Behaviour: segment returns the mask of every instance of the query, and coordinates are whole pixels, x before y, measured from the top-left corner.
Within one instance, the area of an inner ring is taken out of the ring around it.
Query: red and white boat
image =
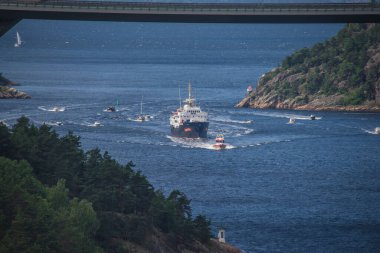
[[[224,149],[226,148],[226,144],[224,142],[224,138],[223,134],[219,134],[216,136],[215,143],[214,145],[213,143],[213,148],[219,150]]]

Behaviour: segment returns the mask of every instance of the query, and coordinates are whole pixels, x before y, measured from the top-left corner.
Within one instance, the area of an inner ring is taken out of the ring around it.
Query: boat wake
[[[58,107],[56,106],[52,107],[48,107],[48,108],[44,106],[40,106],[37,108],[44,111],[55,112],[62,112],[66,110],[66,108],[64,107]]]
[[[213,128],[208,130],[211,136],[218,134],[218,133],[222,133],[231,137],[239,137],[241,136],[248,135],[254,132],[254,129],[237,125],[226,124],[222,123],[216,123],[212,124],[216,127]]]
[[[43,124],[50,126],[62,126],[63,124],[63,122],[59,121],[50,121],[46,122],[43,122]]]
[[[286,142],[290,142],[293,140],[287,139],[283,140],[271,140],[259,142],[251,144],[245,145],[247,146],[242,146],[242,148],[251,147],[259,146],[264,145],[279,143]]]
[[[367,133],[369,134],[378,135],[378,133],[374,130],[370,130],[361,128],[361,130],[362,130]]]
[[[102,124],[98,121],[92,122],[86,121],[78,122],[70,120],[65,123],[72,125],[77,125],[87,127],[101,127],[105,125]]]
[[[171,136],[167,136],[172,142],[178,144],[182,147],[189,148],[197,148],[213,150],[218,150],[213,146],[215,143],[214,139],[203,139],[199,138],[195,139],[189,138],[180,138]],[[226,145],[225,149],[233,149],[237,147],[230,144],[225,143]]]
[[[104,126],[104,125],[97,121],[93,122],[95,123],[88,123],[87,126],[90,127],[99,127]]]
[[[252,124],[253,122],[253,120],[235,120],[228,118],[218,117],[216,117],[211,120],[215,122],[229,123],[246,124]]]
[[[208,140],[200,139],[180,138],[176,137],[168,136],[166,137],[171,140],[175,145],[178,145],[185,148],[196,148],[214,150],[221,150],[219,149],[218,149],[213,146],[215,143],[214,139],[206,139]],[[271,144],[287,142],[291,142],[293,140],[289,139],[260,139],[258,140],[254,140],[253,139],[251,143],[241,143],[237,145],[236,144],[232,145],[232,144],[225,143],[226,145],[225,150],[231,149],[242,148],[254,147]]]
[[[269,112],[260,112],[254,111],[256,112],[251,112],[248,114],[253,114],[253,115],[269,117],[280,118],[289,118],[287,119],[293,118],[297,120],[312,120],[311,117],[311,115],[307,115],[289,114],[285,113]],[[314,121],[315,120],[320,120],[323,118],[321,117],[315,117]]]

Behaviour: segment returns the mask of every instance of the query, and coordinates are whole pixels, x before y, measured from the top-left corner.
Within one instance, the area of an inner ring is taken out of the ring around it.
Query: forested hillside
[[[22,117],[11,129],[0,123],[0,252],[136,252],[240,252],[227,250],[211,239],[210,222],[205,216],[199,215],[193,218],[189,199],[182,192],[175,190],[167,196],[153,188],[144,175],[133,170],[134,164],[121,165],[106,152],[102,154],[98,148],[85,152],[80,147],[80,138],[71,133],[61,137],[48,126],[44,125],[38,128],[30,123],[27,118]]]
[[[349,24],[335,36],[325,42],[317,44],[311,48],[304,48],[285,58],[281,66],[265,74],[260,78],[256,90],[252,92],[238,104],[238,107],[269,108],[277,108],[327,110],[380,110],[380,24]]]

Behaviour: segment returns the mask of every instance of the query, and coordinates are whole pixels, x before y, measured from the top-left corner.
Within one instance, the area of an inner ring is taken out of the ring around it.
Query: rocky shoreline
[[[348,24],[333,37],[324,42],[318,43],[311,48],[302,48],[284,59],[281,65],[262,75],[259,79],[255,91],[250,86],[246,95],[235,107],[265,108],[322,111],[380,112],[380,39],[379,35],[380,29],[380,24]]]
[[[29,99],[31,98],[27,93],[19,91],[17,89],[10,87],[8,87],[0,86],[0,99]]]
[[[16,85],[18,84],[6,78],[0,73],[0,99],[27,99],[31,98],[27,93],[20,91],[10,86]]]
[[[249,94],[244,98],[237,104],[235,106],[236,108],[271,109],[280,109],[297,110],[320,111],[335,111],[358,112],[380,112],[380,106],[374,101],[363,103],[365,104],[357,105],[341,106],[334,104],[339,100],[341,96],[322,97],[313,97],[311,102],[304,104],[291,103],[291,101],[287,101],[279,102],[275,96],[269,97],[255,98],[254,94]]]

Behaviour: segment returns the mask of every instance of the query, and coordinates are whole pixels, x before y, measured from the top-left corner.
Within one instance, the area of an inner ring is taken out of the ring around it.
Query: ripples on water
[[[376,252],[380,247],[380,173],[379,159],[380,149],[380,135],[374,135],[373,129],[380,126],[380,114],[373,114],[237,109],[232,107],[243,95],[248,84],[254,83],[261,75],[279,64],[284,56],[299,48],[310,45],[335,33],[342,25],[218,25],[109,23],[75,23],[78,33],[72,30],[72,22],[23,21],[0,40],[1,69],[5,76],[22,84],[19,88],[32,96],[32,100],[0,100],[0,119],[12,125],[21,115],[27,115],[37,126],[47,122],[61,135],[71,130],[80,135],[84,149],[99,147],[123,163],[132,160],[156,188],[167,193],[176,188],[186,193],[191,199],[194,214],[203,213],[212,219],[214,233],[218,225],[226,228],[227,241],[249,252]],[[190,79],[203,110],[208,110],[210,118],[209,138],[205,140],[183,140],[169,136],[169,116],[178,106],[178,86],[183,90]],[[223,133],[228,144],[228,150],[216,151],[211,148],[217,133]],[[151,121],[142,123],[133,121],[140,110],[140,99],[144,95],[144,113],[154,116]],[[19,51],[13,48],[15,30],[20,32],[27,43]],[[116,112],[112,113],[103,111],[110,106],[114,106],[119,101]],[[289,118],[296,118],[296,124],[288,124]],[[310,120],[310,114],[316,114],[317,120]]]

